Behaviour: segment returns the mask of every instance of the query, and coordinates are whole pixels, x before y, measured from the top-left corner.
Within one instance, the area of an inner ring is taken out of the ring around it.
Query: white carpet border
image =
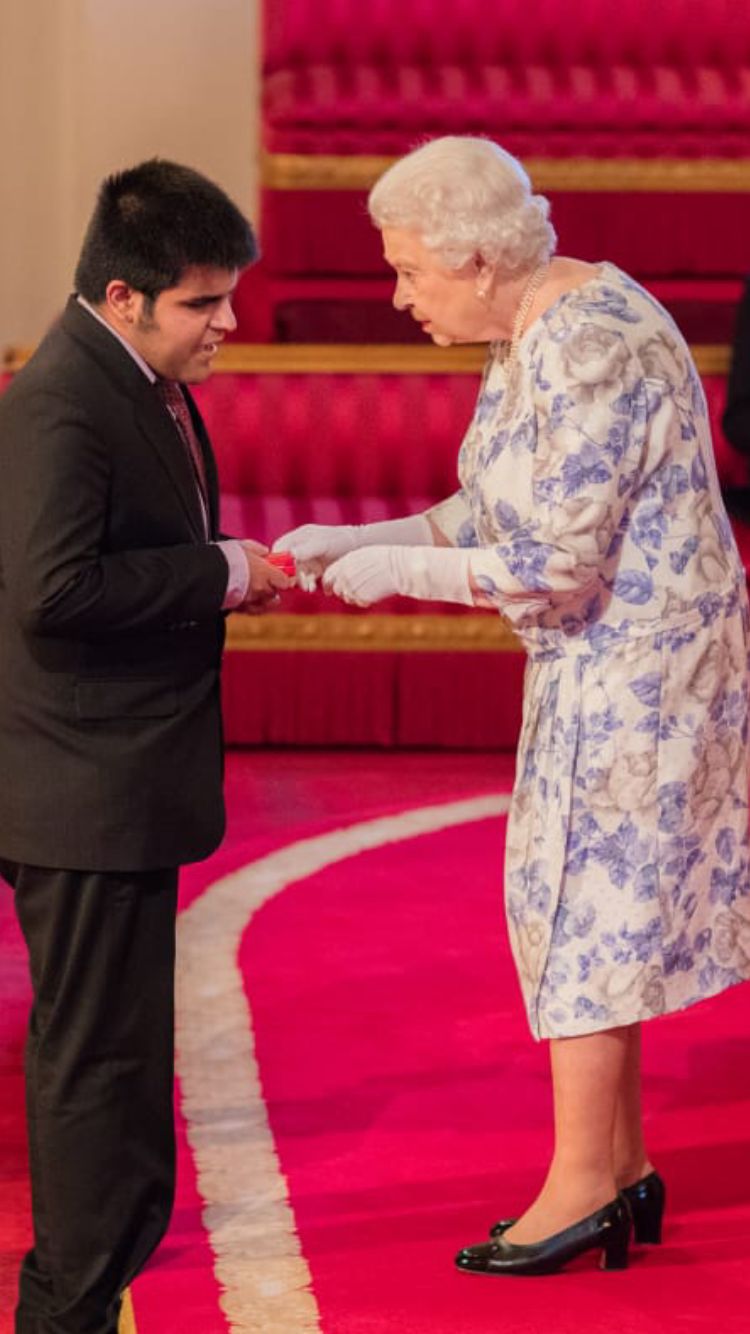
[[[303,1256],[265,1108],[255,1055],[252,1018],[237,961],[241,939],[254,913],[262,904],[291,884],[358,853],[460,824],[507,813],[511,797],[504,793],[412,809],[393,816],[358,823],[288,845],[214,883],[179,916],[177,978],[177,1066],[182,1088],[182,1106],[204,1206],[203,1218],[215,1257],[215,1271],[222,1294],[221,1303],[233,1334],[319,1334],[321,1326],[308,1266]]]

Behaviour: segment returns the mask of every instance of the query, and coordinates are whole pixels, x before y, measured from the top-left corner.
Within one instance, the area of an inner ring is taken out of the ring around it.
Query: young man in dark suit
[[[219,674],[226,610],[262,610],[288,582],[254,544],[219,537],[217,478],[209,440],[186,384],[206,379],[221,339],[236,326],[230,301],[240,271],[257,257],[251,225],[218,187],[189,168],[155,159],[104,181],[76,271],[76,290],[60,319],[0,402],[0,872],[14,888],[18,918],[28,946],[34,995],[25,1064],[35,1243],[22,1265],[16,1334],[115,1334],[123,1291],[166,1232],[174,1192],[173,1075],[173,962],[178,866],[210,855],[224,832]]]

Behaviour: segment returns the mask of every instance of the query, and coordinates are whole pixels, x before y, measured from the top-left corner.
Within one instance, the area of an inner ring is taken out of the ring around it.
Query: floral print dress
[[[499,347],[491,347],[475,413],[459,455],[460,492],[430,511],[436,524],[454,544],[473,547],[472,570],[486,601],[510,619],[528,654],[522,727],[506,854],[506,913],[532,1032],[539,1037],[569,1036],[632,1023],[687,1006],[750,977],[750,880],[748,874],[748,611],[745,580],[719,490],[702,387],[683,338],[668,315],[643,289],[611,264],[601,264],[596,277],[558,299],[524,334],[508,385]]]

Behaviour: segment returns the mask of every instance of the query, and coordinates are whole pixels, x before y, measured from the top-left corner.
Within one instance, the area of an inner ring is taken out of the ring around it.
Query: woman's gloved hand
[[[432,529],[425,515],[419,514],[398,519],[360,525],[331,525],[307,524],[283,534],[273,544],[273,551],[288,551],[294,556],[298,567],[303,573],[317,577],[332,563],[350,552],[366,546],[379,545],[431,546],[433,542]]]
[[[468,549],[449,547],[366,546],[348,553],[328,567],[323,577],[324,588],[349,603],[363,607],[396,594],[426,600],[436,600],[475,605],[470,585],[470,553]]]

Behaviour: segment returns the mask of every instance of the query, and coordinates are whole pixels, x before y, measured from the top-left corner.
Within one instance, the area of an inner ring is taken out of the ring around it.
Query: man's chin
[[[433,332],[430,335],[434,344],[440,347],[450,347],[454,341],[450,336],[441,333]]]
[[[201,383],[211,376],[214,370],[214,360],[213,358],[207,362],[193,363],[185,368],[182,374],[178,377],[182,383],[195,384]]]

